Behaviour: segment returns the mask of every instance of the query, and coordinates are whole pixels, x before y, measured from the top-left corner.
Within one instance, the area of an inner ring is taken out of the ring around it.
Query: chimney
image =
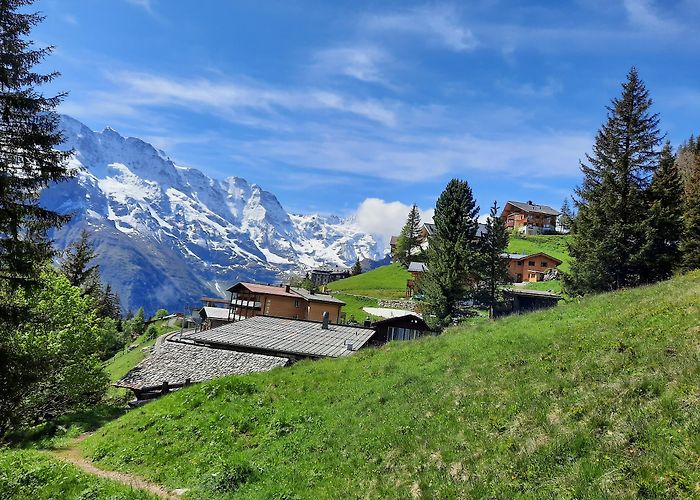
[[[364,327],[366,328],[370,328],[372,323],[372,322],[369,317],[364,320]]]
[[[529,205],[533,205],[533,202],[530,200],[528,200],[527,204]]]
[[[347,341],[346,345],[346,349],[349,351],[353,351],[354,350],[353,348],[354,346],[352,342],[351,341]]]
[[[290,286],[288,283],[285,288],[286,293],[290,293]]]
[[[322,329],[327,330],[329,329],[329,321],[330,317],[328,312],[324,310],[323,314]]]

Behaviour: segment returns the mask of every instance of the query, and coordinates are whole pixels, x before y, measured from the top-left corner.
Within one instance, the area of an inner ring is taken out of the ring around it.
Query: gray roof
[[[183,385],[188,378],[193,383],[233,374],[267,371],[277,367],[285,366],[288,362],[286,358],[221,349],[170,341],[165,340],[161,343],[150,356],[140,363],[114,385],[134,389],[146,389],[161,386],[165,380],[170,386]]]
[[[539,297],[555,299],[561,299],[564,298],[560,295],[552,292],[546,291],[535,290],[525,289],[504,289],[504,293],[512,295],[524,296]]]
[[[206,306],[201,308],[199,313],[202,318],[216,319],[229,320],[229,308],[210,307]]]
[[[345,302],[342,301],[327,294],[313,293],[303,288],[291,287],[292,291],[298,294],[305,299],[309,301],[332,303],[341,305],[345,305]]]
[[[426,264],[422,262],[411,262],[408,267],[408,271],[411,272],[426,272],[428,268]]]
[[[428,235],[432,235],[434,233],[435,229],[435,224],[433,223],[424,223],[423,226],[426,231]]]
[[[376,331],[372,329],[343,325],[330,324],[328,329],[322,329],[320,322],[297,320],[265,316],[257,316],[224,325],[219,327],[187,335],[187,338],[196,342],[260,352],[309,357],[337,357],[349,355],[364,345]],[[352,343],[352,351],[345,346]]]
[[[526,212],[532,212],[543,213],[547,215],[559,215],[559,211],[545,205],[532,204],[527,202],[523,202],[511,201],[509,199],[508,203]]]

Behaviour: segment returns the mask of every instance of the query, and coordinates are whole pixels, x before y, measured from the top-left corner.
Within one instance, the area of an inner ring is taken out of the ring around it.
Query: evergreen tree
[[[686,187],[693,169],[697,157],[700,156],[700,135],[696,139],[692,134],[689,139],[679,147],[676,157],[676,164],[682,178]]]
[[[689,270],[700,269],[700,154],[695,156],[693,165],[689,169],[686,178],[684,195],[683,212],[684,231],[681,244],[682,260],[682,265],[684,269]]]
[[[504,221],[499,217],[497,201],[491,207],[489,218],[487,219],[485,232],[479,241],[480,259],[480,281],[479,286],[480,290],[479,299],[490,307],[490,316],[493,316],[493,308],[499,301],[499,285],[510,282],[508,271],[508,259],[503,256],[509,242],[509,236]]]
[[[408,214],[406,222],[397,240],[396,246],[393,257],[395,261],[397,261],[406,267],[411,262],[413,253],[420,245],[419,239],[421,230],[421,223],[420,214],[416,204],[414,203]]]
[[[661,152],[658,170],[654,174],[649,188],[647,192],[648,216],[646,251],[648,266],[646,281],[653,282],[670,278],[674,269],[679,266],[680,254],[679,246],[683,233],[683,188],[681,178],[676,165],[670,142],[666,142]]]
[[[20,13],[22,9],[32,4],[32,0],[2,0],[0,4],[0,286],[29,288],[35,282],[39,268],[52,254],[51,245],[46,235],[50,229],[62,225],[68,218],[38,205],[40,191],[53,182],[63,181],[71,175],[67,163],[71,152],[60,152],[56,148],[63,140],[58,128],[58,116],[54,110],[63,98],[64,93],[48,98],[36,89],[54,80],[59,73],[40,74],[32,70],[52,51],[52,47],[34,48],[33,42],[27,39],[33,27],[42,21],[43,17],[36,13]]]
[[[103,289],[98,289],[96,294],[94,295],[96,311],[99,317],[110,318],[116,321],[120,320],[121,316],[121,308],[119,295],[112,291],[111,285],[107,284]]]
[[[447,326],[458,314],[458,302],[468,296],[471,279],[476,270],[474,265],[478,252],[475,236],[478,228],[477,218],[480,208],[476,205],[469,183],[453,178],[437,200],[434,217],[435,231],[431,237],[428,249],[428,270],[423,277],[421,285],[428,311],[428,321],[436,328]]]
[[[67,277],[72,286],[80,287],[86,295],[96,296],[96,292],[101,291],[101,285],[98,265],[91,264],[97,255],[92,244],[89,239],[89,233],[83,229],[78,240],[74,242],[64,251],[63,258],[59,266],[60,271]]]
[[[572,209],[569,203],[569,199],[568,197],[564,199],[562,206],[560,210],[559,221],[559,225],[563,233],[569,233],[572,223],[574,217]]]
[[[362,269],[359,257],[356,260],[356,261],[351,270],[351,275],[354,276],[358,275],[362,273]]]
[[[138,337],[144,334],[146,330],[145,320],[144,315],[144,310],[141,306],[137,311],[135,315],[129,321],[129,330],[131,334],[134,338]]]
[[[578,213],[572,224],[573,237],[569,247],[572,258],[571,272],[564,277],[564,284],[570,295],[611,290],[639,284],[646,270],[645,240],[648,211],[646,207],[645,191],[658,164],[658,147],[661,140],[658,128],[658,115],[650,113],[651,99],[635,68],[631,68],[623,87],[621,97],[613,99],[608,109],[608,119],[596,135],[592,155],[586,155],[587,163],[580,162],[584,178],[581,186],[577,188],[575,202]]]

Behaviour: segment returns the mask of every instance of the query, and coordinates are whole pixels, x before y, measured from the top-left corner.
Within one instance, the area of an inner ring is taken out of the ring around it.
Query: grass
[[[454,328],[440,336],[364,350],[348,358],[307,362],[261,374],[229,377],[187,388],[137,409],[108,424],[83,443],[84,451],[102,466],[134,472],[172,488],[189,487],[192,498],[251,498],[406,497],[452,498],[497,497],[595,498],[609,496],[694,497],[700,490],[700,271],[658,285],[582,299],[542,312]]]
[[[327,287],[330,291],[375,298],[380,299],[400,299],[405,297],[406,286],[407,280],[411,279],[412,275],[398,263],[393,263],[358,275],[330,283]]]
[[[16,450],[2,449],[0,453],[0,498],[7,499],[78,499],[148,499],[157,498],[146,493],[112,481],[98,478],[83,472],[71,465],[49,456],[48,454],[33,450]]]
[[[378,307],[378,300],[374,298],[357,296],[347,294],[337,293],[333,296],[343,301],[347,304],[342,309],[346,316],[346,321],[354,320],[361,324],[368,316],[372,319],[376,317],[367,314],[363,309],[365,307]]]
[[[570,258],[568,251],[567,244],[569,240],[569,235],[532,235],[525,237],[517,237],[511,236],[507,251],[510,253],[534,254],[533,253],[543,252],[562,261],[562,263],[559,267],[560,271],[567,272],[570,268]]]
[[[144,350],[144,348],[150,348],[155,344],[157,337],[153,339],[148,339],[148,334],[144,333],[129,344],[138,346],[131,350],[120,351],[105,363],[105,370],[109,377],[110,383],[116,382],[150,354],[150,349]],[[178,328],[168,326],[165,322],[161,321],[154,323],[158,331],[158,336],[178,330]]]
[[[549,291],[556,293],[561,293],[563,292],[561,280],[554,280],[550,281],[532,282],[526,284],[524,288],[532,290]]]

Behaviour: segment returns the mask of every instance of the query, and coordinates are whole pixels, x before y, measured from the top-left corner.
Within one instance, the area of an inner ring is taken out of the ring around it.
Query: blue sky
[[[405,216],[403,206],[414,202],[429,209],[450,177],[468,179],[484,212],[494,200],[531,200],[557,207],[579,181],[578,160],[589,150],[596,131],[605,118],[605,107],[632,65],[637,66],[650,91],[664,131],[675,145],[700,130],[699,1],[595,0],[526,2],[489,0],[453,3],[279,1],[75,0],[38,0],[35,6],[48,17],[34,32],[34,40],[58,47],[47,65],[62,72],[58,86],[71,92],[61,109],[95,129],[111,126],[124,134],[141,137],[164,149],[177,163],[196,167],[215,177],[239,175],[275,193],[289,211],[350,214],[358,211],[366,224],[381,227]]]

